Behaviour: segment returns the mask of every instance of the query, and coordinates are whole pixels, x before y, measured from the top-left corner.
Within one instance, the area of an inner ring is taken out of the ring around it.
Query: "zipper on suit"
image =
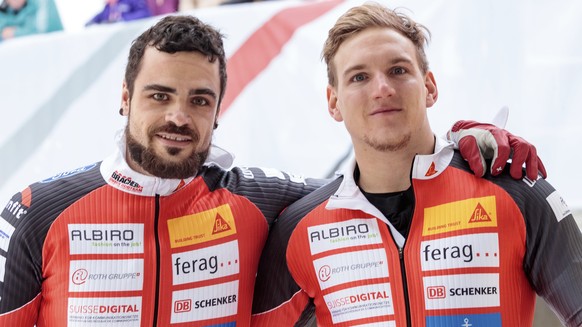
[[[410,307],[408,290],[406,272],[404,257],[404,249],[403,247],[399,247],[398,249],[402,280],[403,282],[403,291],[406,313],[406,325],[410,327],[411,325],[411,320]]]
[[[158,223],[159,225],[160,200],[160,197],[157,193],[155,199],[155,204],[154,227],[154,233],[156,253],[156,265],[155,280],[156,278],[155,287],[154,309],[153,311],[154,313],[152,321],[152,326],[157,326],[158,312],[159,303],[160,273],[160,249],[159,234],[158,232],[159,228]]]

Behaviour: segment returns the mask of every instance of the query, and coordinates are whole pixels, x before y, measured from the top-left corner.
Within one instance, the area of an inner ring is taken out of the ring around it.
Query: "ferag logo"
[[[428,286],[426,290],[428,299],[441,299],[446,297],[446,290],[444,286]]]
[[[203,243],[209,241],[236,234],[236,227],[234,217],[229,204],[225,204],[214,208],[201,212],[181,217],[171,219],[167,221],[171,247],[174,248]]]
[[[433,235],[472,228],[493,227],[497,226],[496,196],[487,196],[478,198],[471,198],[459,201],[452,202],[424,209],[423,236]]]
[[[489,216],[486,211],[480,203],[478,203],[469,221],[469,223],[491,222],[491,219]]]
[[[497,233],[473,233],[425,241],[421,242],[419,254],[421,262],[422,271],[428,271],[459,268],[480,267],[499,267],[499,241]]]
[[[189,312],[192,310],[192,301],[191,299],[188,299],[184,300],[179,300],[174,303],[174,313]]]

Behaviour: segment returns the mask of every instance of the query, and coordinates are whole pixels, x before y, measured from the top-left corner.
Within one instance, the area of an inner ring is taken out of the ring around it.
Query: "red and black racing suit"
[[[260,254],[267,236],[269,226],[282,209],[322,184],[319,180],[306,180],[277,171],[254,168],[237,168],[227,171],[215,165],[205,165],[196,177],[185,180],[171,180],[142,175],[130,169],[121,154],[122,148],[116,155],[103,161],[31,185],[13,197],[2,211],[0,221],[0,326],[101,326],[105,327],[158,326],[249,326],[254,283]]]
[[[570,211],[557,191],[545,179],[514,181],[506,171],[498,177],[477,178],[469,172],[467,163],[440,139],[433,155],[416,156],[412,169],[412,201],[406,201],[402,209],[378,208],[370,203],[354,180],[355,162],[347,170],[346,174],[290,206],[282,215],[271,231],[259,267],[253,311],[253,326],[293,326],[297,320],[303,321],[315,310],[318,326],[415,327],[468,326],[477,327],[532,326],[536,292],[548,303],[566,326],[582,326],[582,235]],[[382,212],[409,212],[405,219],[410,222],[406,238]]]

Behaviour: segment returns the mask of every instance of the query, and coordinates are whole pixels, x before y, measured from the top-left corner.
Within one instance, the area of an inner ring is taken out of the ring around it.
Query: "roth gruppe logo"
[[[384,249],[372,249],[370,250],[355,251],[327,256],[313,261],[314,268],[319,280],[319,284],[322,290],[338,285],[361,280],[366,280],[380,278],[387,278],[389,274],[388,270],[387,257]]]

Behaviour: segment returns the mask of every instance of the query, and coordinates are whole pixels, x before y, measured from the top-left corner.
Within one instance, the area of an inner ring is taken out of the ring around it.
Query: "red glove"
[[[514,179],[522,179],[522,167],[525,162],[526,166],[526,174],[529,179],[534,180],[538,179],[538,170],[544,179],[548,176],[541,160],[537,155],[536,147],[529,143],[522,138],[514,135],[506,130],[499,128],[494,125],[481,123],[474,121],[462,120],[456,122],[447,134],[447,139],[454,142],[456,147],[458,147],[462,156],[467,160],[470,167],[477,176],[483,176],[486,169],[486,164],[485,159],[492,159],[491,172],[493,176],[499,175],[503,170],[509,158],[511,158],[510,173]]]

